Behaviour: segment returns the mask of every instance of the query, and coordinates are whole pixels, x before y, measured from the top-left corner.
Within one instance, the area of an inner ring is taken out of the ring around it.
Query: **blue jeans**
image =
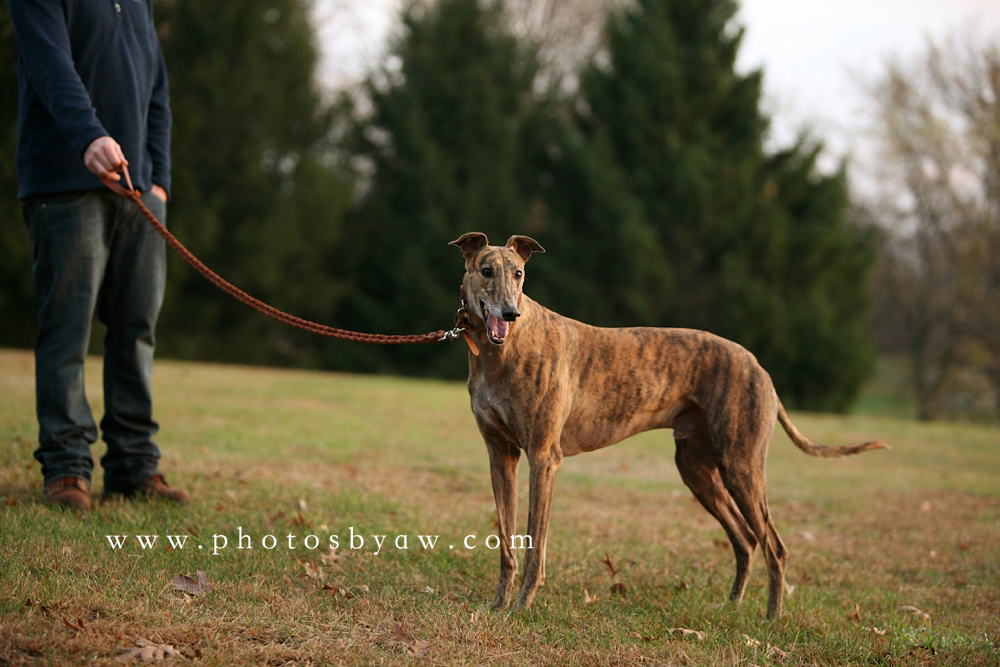
[[[90,190],[35,197],[24,201],[24,215],[33,247],[33,273],[40,301],[36,347],[36,407],[39,424],[39,446],[34,455],[41,464],[45,484],[71,475],[90,481],[93,464],[90,446],[97,441],[97,428],[84,390],[84,366],[94,313],[107,328],[104,344],[104,393],[105,413],[100,426],[108,450],[101,460],[105,491],[128,491],[148,475],[156,474],[160,453],[152,438],[159,428],[152,416],[151,382],[155,325],[163,299],[166,270],[165,244],[131,202],[107,190]],[[165,222],[166,204],[147,192],[141,199],[160,220]]]

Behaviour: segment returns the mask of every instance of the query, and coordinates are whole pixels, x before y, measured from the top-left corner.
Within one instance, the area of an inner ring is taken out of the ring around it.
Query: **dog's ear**
[[[536,241],[528,236],[519,235],[515,235],[510,237],[507,243],[507,247],[512,249],[526,262],[533,252],[545,252],[544,248]]]
[[[488,239],[485,234],[477,232],[474,232],[465,234],[459,238],[449,243],[449,245],[454,245],[459,247],[462,252],[464,257],[468,258],[484,247],[488,245]]]

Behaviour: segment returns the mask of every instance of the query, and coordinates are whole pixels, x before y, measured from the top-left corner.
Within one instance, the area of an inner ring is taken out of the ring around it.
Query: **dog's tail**
[[[842,446],[828,446],[815,443],[804,436],[792,423],[779,399],[778,404],[778,419],[787,434],[797,447],[807,454],[819,457],[841,457],[878,449],[891,449],[885,443],[874,441],[858,444]]]

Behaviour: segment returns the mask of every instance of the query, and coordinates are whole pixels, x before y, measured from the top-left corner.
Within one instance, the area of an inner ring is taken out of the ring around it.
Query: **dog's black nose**
[[[503,320],[509,322],[513,322],[519,317],[520,313],[516,308],[512,307],[504,307],[501,313]]]

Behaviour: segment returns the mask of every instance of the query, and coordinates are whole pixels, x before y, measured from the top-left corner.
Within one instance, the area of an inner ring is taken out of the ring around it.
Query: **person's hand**
[[[103,136],[93,141],[87,148],[83,156],[85,165],[91,172],[103,179],[108,179],[118,181],[122,178],[118,172],[124,167],[128,165],[121,148],[119,144],[109,136]]]
[[[167,194],[164,188],[156,184],[153,184],[151,190],[152,194],[157,197],[160,198],[163,202],[167,202]]]

